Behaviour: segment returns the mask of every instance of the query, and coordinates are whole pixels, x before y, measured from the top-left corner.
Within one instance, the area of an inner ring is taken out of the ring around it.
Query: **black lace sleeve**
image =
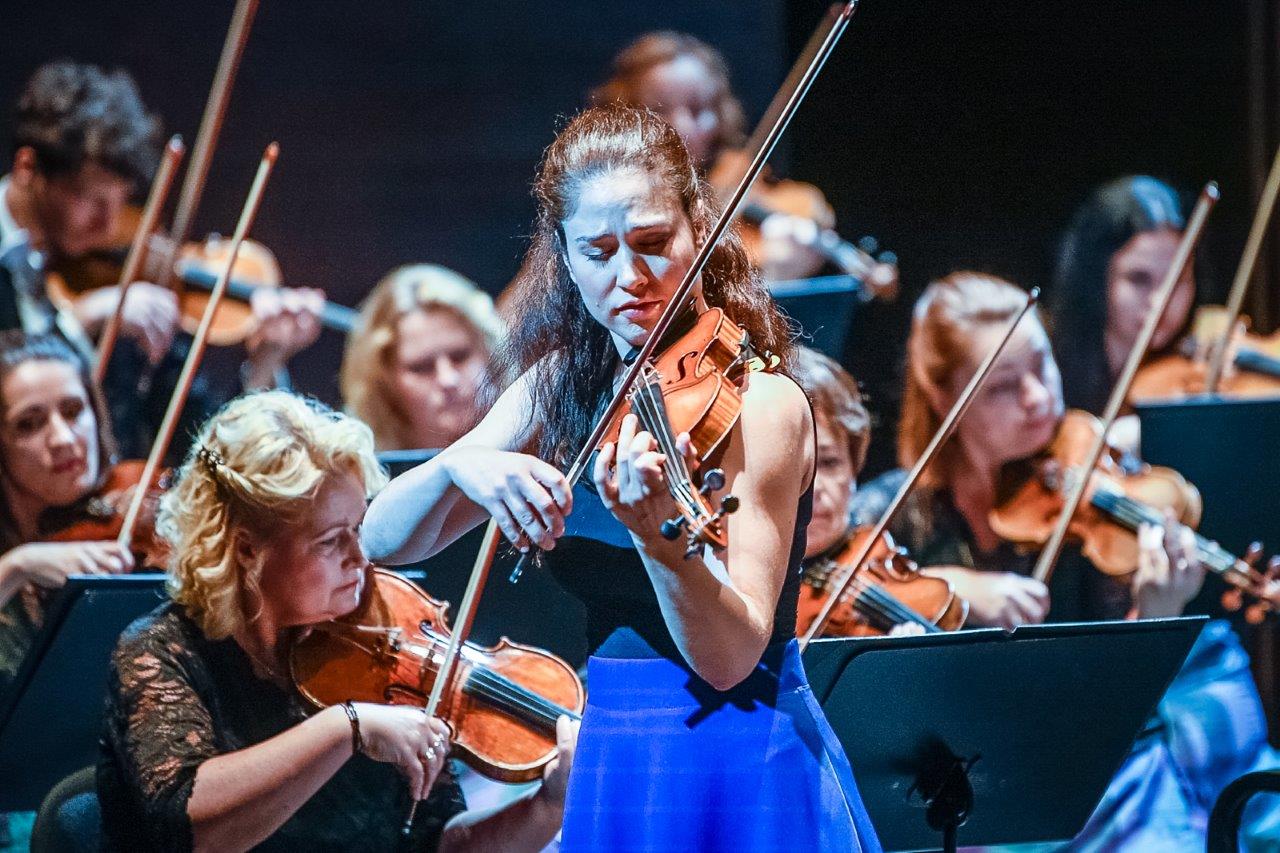
[[[193,845],[187,806],[199,765],[217,754],[212,718],[196,684],[201,678],[199,662],[194,660],[175,632],[178,627],[173,619],[161,617],[126,632],[112,657],[108,679],[108,694],[103,736],[104,762],[111,771],[104,787],[104,766],[99,767],[99,789],[119,786],[120,790],[103,790],[104,817],[108,822],[124,813],[137,817],[143,824],[116,828],[115,837],[136,837],[140,832],[153,849],[186,850]],[[118,797],[128,805],[116,811],[105,806]]]

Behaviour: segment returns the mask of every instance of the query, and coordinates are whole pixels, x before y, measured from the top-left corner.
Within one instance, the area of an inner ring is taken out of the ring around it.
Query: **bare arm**
[[[654,586],[667,625],[683,657],[697,673],[716,689],[729,689],[748,676],[759,660],[773,631],[773,616],[786,572],[799,499],[810,478],[814,455],[812,416],[800,388],[783,377],[756,374],[750,380],[738,426],[731,432],[721,464],[727,477],[727,489],[740,499],[740,510],[726,518],[729,546],[722,555],[705,549],[701,556],[685,560],[683,541],[669,542],[658,533],[661,520],[674,514],[674,506],[660,475],[661,463],[646,432],[629,441],[626,433],[619,437],[624,454],[612,484],[602,480],[612,454],[602,453],[596,471],[596,483],[620,520],[628,526]]]
[[[432,459],[396,478],[375,498],[368,511],[362,529],[362,543],[367,556],[377,563],[402,564],[428,558],[492,515],[509,540],[524,548],[530,540],[545,548],[554,547],[554,538],[563,533],[563,518],[571,505],[571,492],[563,476],[550,465],[520,453],[530,442],[528,373],[509,388],[477,427]]]

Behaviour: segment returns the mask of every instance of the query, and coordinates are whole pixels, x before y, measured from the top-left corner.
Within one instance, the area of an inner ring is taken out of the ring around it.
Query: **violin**
[[[785,238],[806,250],[808,256],[783,262],[782,279],[810,276],[825,262],[833,264],[861,283],[860,293],[865,300],[880,298],[890,300],[896,297],[899,283],[897,259],[893,252],[881,251],[875,239],[867,236],[855,244],[844,239],[835,229],[834,212],[822,192],[813,184],[776,178],[766,172],[752,188],[739,212],[743,225],[738,231],[750,258],[759,266],[772,266],[765,250],[765,238],[773,237]],[[721,196],[726,196],[746,167],[746,153],[741,151],[727,151],[718,158],[707,179]]]
[[[69,508],[49,511],[41,521],[45,531],[42,541],[69,542],[117,540],[121,534],[127,514],[127,507],[135,490],[140,488],[146,465],[144,460],[128,460],[113,465],[97,489],[85,499]],[[138,567],[162,571],[168,567],[169,550],[168,543],[156,534],[155,523],[159,500],[170,484],[170,471],[158,472],[147,487],[141,503],[142,510],[129,542]]]
[[[349,701],[425,706],[435,683],[451,631],[446,619],[448,605],[430,597],[409,580],[393,572],[371,567],[366,574],[367,587],[356,610],[343,618],[315,626],[292,644],[289,660],[291,678],[301,694],[318,708]],[[466,642],[436,714],[450,726],[452,747],[463,761],[487,778],[512,783],[533,781],[556,754],[556,721],[562,714],[578,720],[585,704],[585,689],[571,666],[550,652],[503,639],[488,649]]]
[[[1209,362],[1215,347],[1220,345],[1229,317],[1228,310],[1220,306],[1203,306],[1197,309],[1190,335],[1183,340],[1175,352],[1149,360],[1139,369],[1128,398],[1130,403],[1174,400],[1205,393]],[[1230,397],[1280,396],[1280,331],[1268,337],[1241,331],[1234,334],[1229,345],[1234,370],[1222,377],[1217,392]]]
[[[798,605],[796,628],[798,637],[804,635],[822,610],[833,590],[844,589],[839,605],[832,611],[822,636],[883,636],[900,624],[916,624],[928,633],[960,630],[968,616],[968,602],[957,595],[949,581],[921,574],[918,567],[888,533],[882,533],[860,567],[853,562],[873,530],[860,526],[827,554],[809,561],[804,570]],[[856,571],[852,579],[847,578],[849,571]]]
[[[691,304],[662,341],[658,352],[643,365],[639,378],[614,414],[597,448],[618,439],[623,417],[634,412],[643,428],[654,436],[667,461],[666,480],[679,514],[661,524],[661,534],[670,541],[686,536],[686,559],[697,553],[704,544],[720,551],[728,545],[721,519],[738,508],[738,500],[733,495],[725,495],[713,510],[709,497],[725,486],[723,470],[709,466],[742,412],[742,386],[748,372],[772,369],[776,360],[767,354],[759,355],[751,346],[748,333],[715,307],[693,317]],[[689,433],[695,459],[693,471],[676,445],[676,435]]]
[[[1126,471],[1115,449],[1103,454],[1085,481],[1083,500],[1067,526],[1068,535],[1081,542],[1084,555],[1102,572],[1115,576],[1128,575],[1137,569],[1139,554],[1136,532],[1141,524],[1163,525],[1168,510],[1179,523],[1194,529],[1198,525],[1202,508],[1198,489],[1173,469],[1143,464],[1135,471]],[[1046,543],[1065,505],[1065,496],[1086,477],[1081,471],[1090,448],[1100,437],[1101,422],[1089,413],[1073,410],[1066,413],[1053,441],[1042,453],[1030,459],[1010,463],[1002,469],[997,486],[997,502],[989,517],[993,531],[1006,540],[1032,546]],[[1217,543],[1195,533],[1195,553],[1204,566],[1233,587],[1223,606],[1237,610],[1246,596],[1253,600],[1245,614],[1251,623],[1260,621],[1266,613],[1280,606],[1280,587],[1272,571],[1260,572],[1254,568],[1260,549],[1254,548],[1243,558],[1233,555]]]
[[[188,334],[193,334],[203,314],[210,292],[229,256],[230,241],[214,233],[201,242],[186,242],[176,252],[173,240],[157,231],[145,239],[140,278],[149,281],[173,280],[177,285],[181,326]],[[220,347],[242,343],[254,329],[255,322],[250,303],[254,291],[259,288],[277,288],[282,286],[282,275],[277,259],[268,247],[254,240],[245,240],[239,250],[226,293],[227,299],[216,314],[207,342]],[[87,291],[118,284],[129,245],[142,216],[137,208],[130,208],[122,218],[116,239],[113,243],[74,259],[58,260],[46,272],[46,291],[51,301],[60,309],[68,309],[75,298]],[[326,300],[321,310],[319,321],[327,328],[346,333],[353,329],[358,313],[353,309]],[[173,257],[172,275],[166,276],[163,263]]]

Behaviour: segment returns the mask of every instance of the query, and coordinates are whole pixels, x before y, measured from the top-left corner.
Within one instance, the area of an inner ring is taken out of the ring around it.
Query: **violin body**
[[[1139,550],[1134,530],[1117,521],[1113,514],[1100,507],[1099,491],[1121,496],[1161,515],[1168,509],[1179,522],[1193,528],[1198,525],[1202,507],[1198,490],[1173,469],[1144,464],[1137,473],[1124,472],[1114,454],[1105,454],[1092,474],[1080,507],[1071,522],[1067,532],[1082,543],[1085,556],[1100,570],[1111,575],[1127,575],[1137,568]],[[1072,410],[1065,415],[1053,442],[1036,458],[1005,467],[998,490],[1000,497],[989,518],[993,530],[1004,539],[1023,545],[1040,545],[1047,541],[1065,503],[1065,496],[1100,429],[1100,421],[1088,413]]]
[[[831,637],[884,636],[900,623],[922,621],[937,631],[955,631],[963,627],[968,613],[968,603],[957,595],[948,580],[924,575],[887,533],[875,544],[852,583],[848,584],[839,605],[833,610],[822,635]],[[832,590],[842,585],[871,531],[861,527],[829,558],[815,561],[806,568],[799,595],[796,626],[798,636],[804,636],[827,602]]]
[[[634,411],[643,428],[655,436],[668,459],[667,478],[681,515],[664,526],[664,535],[674,540],[682,527],[689,537],[689,553],[696,551],[696,543],[704,542],[719,550],[728,546],[720,516],[736,508],[736,501],[727,496],[718,511],[711,508],[707,495],[723,486],[722,472],[711,473],[709,466],[741,414],[742,402],[741,380],[750,369],[766,365],[750,347],[749,335],[718,308],[711,308],[698,315],[690,328],[652,358],[652,365],[611,419],[600,446],[618,439],[623,418]],[[688,432],[698,465],[688,472],[674,447],[675,436]],[[690,482],[684,489],[676,482],[687,477]]]
[[[1191,333],[1174,352],[1151,359],[1139,369],[1128,397],[1129,403],[1171,401],[1205,393],[1209,358],[1227,323],[1226,310],[1220,306],[1201,306],[1196,313]],[[1257,397],[1280,396],[1280,332],[1268,337],[1245,332],[1242,325],[1231,345],[1233,369],[1225,370],[1216,393],[1233,397]]]
[[[126,460],[113,466],[98,491],[77,507],[78,512],[69,517],[61,514],[57,517],[53,531],[42,537],[44,541],[60,542],[108,541],[117,539],[122,529],[128,502],[133,490],[139,487],[145,465],[143,460]],[[138,567],[162,571],[168,567],[169,550],[168,543],[156,534],[155,525],[159,499],[168,486],[169,471],[160,473],[151,485],[142,505],[143,510],[133,536],[132,545]]]
[[[271,250],[261,243],[246,239],[241,246],[231,275],[237,287],[232,287],[218,309],[208,336],[209,343],[220,347],[241,343],[254,328],[254,316],[246,297],[257,287],[281,287],[282,277],[278,262]],[[61,261],[47,271],[46,288],[51,301],[60,309],[67,310],[76,297],[91,290],[118,285],[128,245],[127,239],[120,246],[108,247],[76,259]],[[232,242],[215,234],[203,241],[184,244],[176,256],[174,278],[180,282],[214,281],[225,266]],[[189,334],[194,334],[208,302],[207,289],[196,287],[178,287],[180,326]],[[144,280],[159,281],[165,277],[162,262],[172,250],[172,241],[159,233],[149,239],[142,267]]]
[[[318,707],[349,701],[425,706],[451,633],[445,617],[448,605],[430,598],[409,580],[391,571],[370,568],[360,606],[346,617],[314,628],[291,647],[290,670],[301,694]],[[509,783],[533,781],[556,753],[555,719],[562,713],[579,716],[585,704],[585,691],[573,668],[555,654],[504,639],[489,649],[465,643],[450,687],[445,692],[437,715],[451,727],[453,748],[464,762],[486,777]]]

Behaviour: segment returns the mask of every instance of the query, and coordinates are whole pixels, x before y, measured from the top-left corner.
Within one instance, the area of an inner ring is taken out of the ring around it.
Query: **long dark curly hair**
[[[499,357],[514,376],[540,365],[530,376],[533,409],[530,413],[539,457],[565,467],[582,447],[611,388],[620,358],[607,330],[590,316],[567,269],[562,223],[571,213],[584,181],[620,169],[640,169],[674,193],[692,226],[695,244],[701,244],[713,227],[720,208],[707,184],[698,177],[679,134],[650,111],[615,104],[587,109],[568,122],[545,153],[532,191],[539,205],[532,242],[514,284],[512,331]],[[778,355],[786,369],[792,349],[789,327],[750,263],[736,231],[721,239],[702,274],[703,292],[708,305],[720,308],[749,333],[755,346]]]
[[[1176,190],[1156,178],[1145,176],[1126,176],[1099,187],[1075,213],[1062,242],[1048,303],[1054,352],[1062,373],[1066,405],[1099,413],[1104,406],[1112,384],[1104,343],[1107,315],[1108,269],[1113,255],[1139,233],[1169,228],[1181,232],[1186,224],[1181,198]]]

